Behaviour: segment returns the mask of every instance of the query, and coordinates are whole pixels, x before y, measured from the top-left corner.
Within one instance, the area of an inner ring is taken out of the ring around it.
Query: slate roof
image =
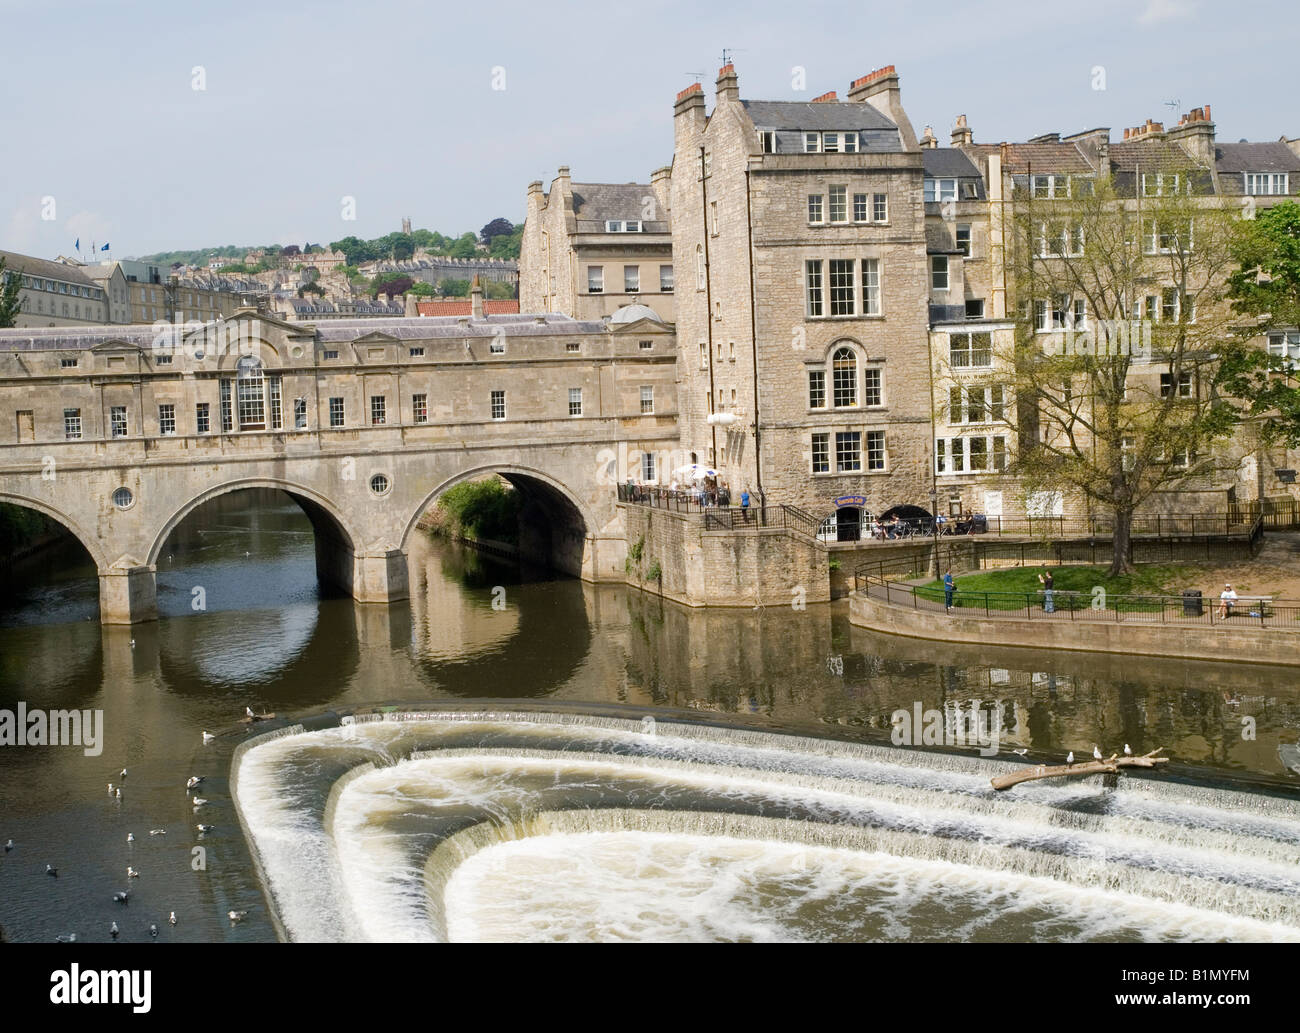
[[[646,205],[645,198],[657,198],[650,184],[629,183],[623,184],[571,183],[575,215],[578,222],[578,232],[605,232],[606,221],[643,221],[643,233],[667,233],[671,229],[668,220],[644,220],[642,212]]]
[[[1134,171],[1139,165],[1145,171],[1158,171],[1166,169],[1177,171],[1199,164],[1191,154],[1180,146],[1164,140],[1151,140],[1123,141],[1110,145],[1110,159],[1113,173]]]
[[[1221,173],[1262,172],[1300,172],[1300,158],[1283,142],[1268,142],[1263,143],[1223,143],[1216,146],[1216,168]]]
[[[86,286],[96,286],[80,267],[11,252],[0,250],[0,258],[5,258],[6,270],[12,271],[16,270],[31,276],[54,279]]]
[[[896,130],[897,126],[873,106],[864,102],[843,102],[835,101],[817,102],[759,101],[741,100],[742,105],[757,129],[815,131]]]
[[[958,178],[980,178],[981,174],[978,168],[968,155],[958,148],[925,148],[922,150],[924,174],[929,177]]]
[[[1027,173],[1031,167],[1035,173],[1094,174],[1096,169],[1077,143],[1026,142],[1001,144],[978,144],[973,146],[978,153],[1001,155],[1005,146],[1004,170],[1014,175]]]
[[[315,338],[319,343],[352,342],[375,331],[400,340],[462,339],[468,337],[491,337],[504,325],[509,336],[555,336],[605,333],[608,329],[603,321],[577,321],[556,313],[512,313],[503,315],[489,315],[482,319],[467,319],[453,316],[380,318],[348,318],[332,320],[317,327]],[[152,348],[155,332],[151,325],[135,324],[107,326],[22,328],[0,330],[0,352],[53,351],[87,350],[109,341],[122,341],[145,349]]]

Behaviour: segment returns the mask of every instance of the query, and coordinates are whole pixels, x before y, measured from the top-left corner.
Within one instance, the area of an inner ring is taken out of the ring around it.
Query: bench
[[[1273,608],[1274,596],[1239,595],[1233,606],[1229,608],[1227,616],[1247,616],[1257,619],[1273,617]],[[1216,601],[1216,607],[1221,606],[1223,601]]]

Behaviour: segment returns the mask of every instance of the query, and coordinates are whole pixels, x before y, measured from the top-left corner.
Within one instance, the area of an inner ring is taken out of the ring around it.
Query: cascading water
[[[1109,790],[1097,779],[1066,784],[1030,783],[999,794],[988,783],[1006,762],[698,725],[519,711],[433,712],[360,715],[339,727],[258,737],[237,750],[231,780],[242,822],[284,935],[293,940],[435,941],[449,939],[999,939],[1300,940],[1300,802],[1128,777]]]

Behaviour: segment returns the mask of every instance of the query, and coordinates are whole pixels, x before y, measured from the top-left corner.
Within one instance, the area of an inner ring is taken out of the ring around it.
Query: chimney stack
[[[812,103],[834,102],[837,101],[837,91],[830,91],[814,98],[813,97]]]
[[[739,102],[738,80],[733,63],[728,63],[719,70],[716,82],[716,104],[720,104],[726,101]]]
[[[890,64],[875,70],[853,82],[847,96],[847,101],[869,103],[898,126],[905,149],[911,151],[920,147],[911,124],[901,104],[900,80],[894,65]]]
[[[1211,117],[1210,105],[1194,109],[1181,117],[1177,126],[1171,128],[1166,135],[1168,139],[1179,144],[1200,164],[1208,167],[1213,166],[1215,155],[1215,127]]]
[[[471,294],[471,315],[473,319],[483,319],[484,315],[483,292],[478,274],[475,274],[472,281]]]
[[[967,147],[973,145],[973,132],[968,126],[966,114],[957,115],[955,124],[951,134],[951,145],[956,148]]]
[[[922,137],[919,142],[921,147],[927,149],[933,149],[938,147],[938,140],[934,135],[932,126],[926,125],[924,129]]]
[[[702,132],[706,121],[705,106],[702,85],[698,82],[677,93],[674,108],[674,121],[675,133],[680,140],[682,133],[691,136]]]
[[[659,209],[654,220],[649,221],[666,221],[671,208],[671,178],[672,170],[671,166],[665,166],[653,171],[650,178],[650,185]]]

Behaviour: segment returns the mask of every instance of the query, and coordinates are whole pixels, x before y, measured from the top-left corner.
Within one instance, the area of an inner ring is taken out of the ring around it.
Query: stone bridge
[[[174,529],[193,511],[217,496],[249,487],[281,489],[300,505],[315,530],[317,576],[363,602],[385,603],[407,597],[406,549],[420,517],[448,487],[499,473],[524,496],[520,552],[587,581],[623,580],[627,541],[613,485],[665,462],[678,442],[673,328],[647,318],[581,323],[556,314],[336,321],[322,326],[286,323],[256,310],[242,310],[225,324],[4,330],[0,340],[0,501],[38,510],[66,527],[90,553],[100,578],[100,616],[104,623],[132,623],[156,618],[155,565]]]

